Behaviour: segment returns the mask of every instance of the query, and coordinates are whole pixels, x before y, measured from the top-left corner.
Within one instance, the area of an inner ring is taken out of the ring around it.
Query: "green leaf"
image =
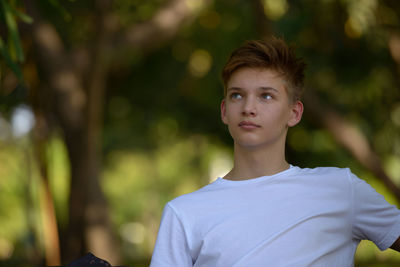
[[[5,0],[1,0],[4,12],[6,23],[8,27],[9,35],[11,40],[10,44],[11,48],[14,48],[15,50],[16,55],[16,59],[21,62],[24,61],[24,57],[22,49],[18,31],[17,24],[13,15],[12,9],[11,8]]]
[[[12,7],[11,6],[12,11],[16,17],[17,17],[23,21],[24,22],[30,24],[33,22],[33,19],[28,15]]]
[[[0,38],[0,52],[1,54],[12,71],[13,71],[20,81],[23,81],[23,76],[21,70],[17,64],[13,61],[9,53],[8,52],[6,47],[1,37]]]

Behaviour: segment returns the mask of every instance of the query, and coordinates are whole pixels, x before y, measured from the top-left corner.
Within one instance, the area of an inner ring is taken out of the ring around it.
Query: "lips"
[[[243,121],[239,123],[239,127],[243,128],[244,129],[253,129],[260,128],[260,125],[254,123],[249,121]]]

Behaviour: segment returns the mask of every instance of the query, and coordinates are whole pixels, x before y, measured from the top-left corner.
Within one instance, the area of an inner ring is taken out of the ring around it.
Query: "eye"
[[[272,99],[272,95],[268,93],[263,93],[261,96],[262,99],[264,100],[268,100]]]
[[[231,100],[232,99],[241,99],[242,97],[240,93],[234,92],[230,95]]]

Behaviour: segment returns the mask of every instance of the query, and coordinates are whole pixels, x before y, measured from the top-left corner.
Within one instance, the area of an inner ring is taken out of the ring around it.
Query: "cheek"
[[[236,110],[235,111],[235,106],[229,105],[225,105],[224,116],[227,121],[228,119],[228,123],[233,118],[235,118]]]
[[[290,114],[286,109],[280,108],[282,109],[277,109],[269,111],[270,112],[266,113],[270,115],[266,118],[271,121],[272,121],[278,125],[280,124],[284,124],[286,125],[290,118]]]

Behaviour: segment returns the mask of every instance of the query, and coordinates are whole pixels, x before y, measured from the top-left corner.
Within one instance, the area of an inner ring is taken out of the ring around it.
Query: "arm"
[[[392,245],[390,248],[399,252],[400,252],[400,236]]]
[[[353,187],[353,202],[354,208],[353,233],[353,237],[360,240],[366,239],[374,242],[380,250],[385,250],[389,247],[397,251],[400,251],[400,212],[397,207],[388,203],[382,195],[378,193],[369,185],[366,182],[351,174],[351,178]]]

